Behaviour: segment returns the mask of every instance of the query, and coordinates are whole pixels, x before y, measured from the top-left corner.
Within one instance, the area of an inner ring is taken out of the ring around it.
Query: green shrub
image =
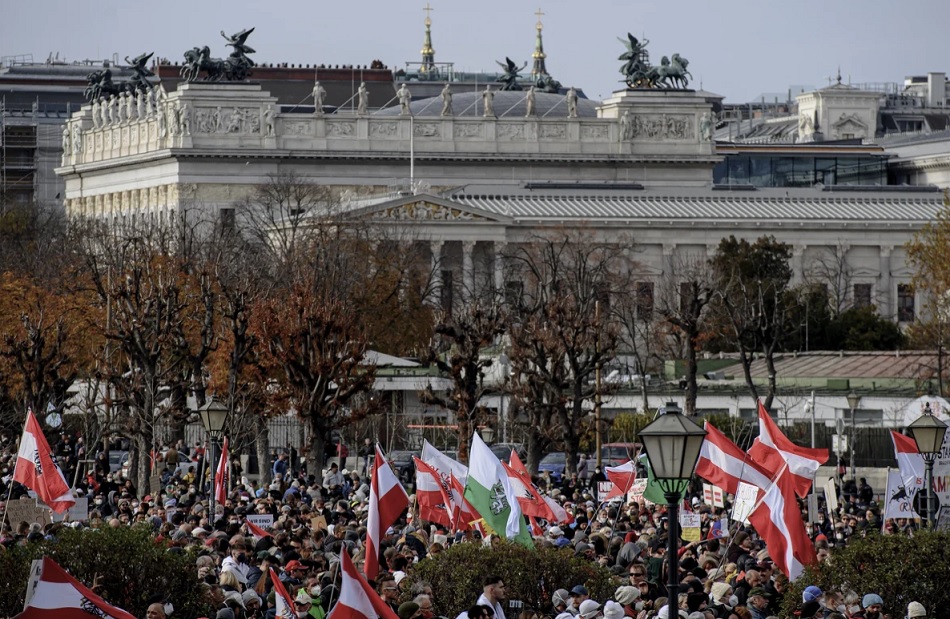
[[[165,544],[156,540],[150,528],[140,526],[131,528],[127,527],[76,530],[68,528],[61,529],[54,539],[14,547],[0,554],[0,616],[13,616],[22,611],[24,595],[31,561],[47,555],[87,587],[97,580],[97,592],[108,602],[136,616],[145,616],[148,599],[157,594],[165,594],[175,605],[175,616],[184,617],[199,616],[203,610],[199,602],[199,591],[195,566],[195,553],[171,553]]]
[[[803,589],[812,583],[825,591],[851,590],[859,594],[878,593],[884,601],[884,611],[894,617],[902,617],[911,601],[921,602],[933,617],[935,608],[950,608],[950,589],[947,585],[947,567],[950,563],[950,532],[917,531],[913,537],[874,534],[864,538],[853,539],[846,547],[833,550],[827,562],[808,570],[789,587],[784,599],[783,616],[790,616],[791,611],[800,603]]]
[[[452,617],[472,606],[482,592],[484,579],[492,575],[497,575],[504,579],[508,600],[521,600],[526,608],[543,609],[549,605],[553,592],[559,588],[569,588],[582,583],[589,589],[592,598],[602,600],[608,599],[620,583],[608,570],[584,559],[575,558],[570,549],[541,548],[530,549],[516,543],[498,542],[492,548],[476,543],[455,544],[447,550],[414,565],[404,582],[404,590],[408,591],[412,583],[422,580],[432,585],[436,614]]]

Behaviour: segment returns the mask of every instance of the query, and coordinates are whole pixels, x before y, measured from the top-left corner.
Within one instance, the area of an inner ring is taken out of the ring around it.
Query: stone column
[[[893,298],[894,292],[891,277],[891,255],[894,247],[890,245],[882,245],[879,249],[880,253],[879,272],[879,279],[876,303],[879,315],[883,317],[890,317],[896,314],[896,305]]]
[[[440,305],[443,284],[442,277],[442,249],[444,245],[444,241],[430,241],[431,259],[431,267],[432,271],[431,278],[431,288],[429,296],[429,303],[437,307]]]
[[[504,254],[507,243],[502,241],[500,242],[496,241],[493,245],[494,251],[494,282],[496,290],[499,294],[504,294],[505,283],[504,274]]]
[[[807,247],[806,245],[800,244],[795,244],[792,249],[791,265],[792,271],[792,284],[802,284],[804,278],[803,265],[803,255]]]
[[[676,248],[676,243],[664,243],[662,246],[663,261],[662,268],[663,270],[662,277],[669,277],[673,275],[675,271],[674,257]]]
[[[468,299],[474,297],[475,289],[475,284],[474,263],[473,254],[476,242],[474,241],[465,241],[462,243],[463,257],[463,267],[462,271],[463,279],[463,298]]]

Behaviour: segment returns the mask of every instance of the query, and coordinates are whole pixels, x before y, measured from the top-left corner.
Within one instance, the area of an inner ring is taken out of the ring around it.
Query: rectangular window
[[[235,208],[221,208],[219,211],[219,224],[222,231],[229,231],[234,229],[235,223]]]
[[[915,319],[915,305],[914,292],[912,286],[908,284],[898,284],[897,291],[897,314],[899,322],[913,322]]]
[[[636,283],[636,293],[637,315],[638,319],[645,322],[653,321],[654,303],[654,286],[653,282],[646,282],[642,281]]]
[[[862,308],[870,306],[872,303],[872,284],[867,284],[863,283],[861,284],[855,284],[853,292],[854,296],[853,306],[856,308]]]
[[[523,302],[524,284],[520,281],[509,280],[505,282],[505,298],[506,304],[510,307],[520,307]]]

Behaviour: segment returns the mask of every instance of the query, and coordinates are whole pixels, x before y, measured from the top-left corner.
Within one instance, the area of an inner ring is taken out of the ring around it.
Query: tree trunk
[[[457,413],[458,439],[458,461],[463,464],[469,465],[470,446],[472,431],[472,424],[467,413]]]
[[[307,466],[308,473],[315,475],[318,479],[322,479],[322,470],[324,465],[326,454],[326,438],[327,432],[323,425],[316,416],[310,416],[310,430],[311,432]]]
[[[139,497],[144,496],[152,490],[149,487],[149,480],[151,472],[151,463],[150,452],[151,440],[142,434],[138,434],[135,438],[133,451],[137,456],[136,469],[136,486]]]
[[[533,411],[530,417],[532,423],[528,430],[527,444],[526,448],[527,456],[525,465],[531,475],[538,475],[538,466],[543,456],[544,440],[540,435],[541,419],[541,413]]]
[[[258,463],[259,475],[259,487],[266,487],[271,481],[269,430],[267,418],[262,415],[256,415],[255,420],[256,441],[254,441]]]
[[[697,359],[696,340],[697,334],[691,331],[687,334],[686,369],[686,390],[684,412],[686,416],[696,416],[696,405],[698,393],[697,379],[698,365]]]

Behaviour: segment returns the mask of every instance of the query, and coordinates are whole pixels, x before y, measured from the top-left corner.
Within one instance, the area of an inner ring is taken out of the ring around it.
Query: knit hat
[[[767,594],[764,588],[758,587],[753,587],[749,592],[747,598],[750,598],[755,596],[759,596],[767,598]]]
[[[802,594],[803,602],[808,602],[820,598],[823,594],[820,588],[814,585],[806,587]]]
[[[607,601],[604,606],[603,614],[605,619],[623,619],[625,613],[622,605],[614,601]]]
[[[800,619],[811,619],[821,610],[821,606],[817,599],[813,599],[803,604],[800,609],[799,615]]]
[[[409,619],[420,609],[420,605],[414,602],[405,602],[398,607],[397,615],[401,619]]]
[[[615,600],[619,603],[623,605],[631,604],[641,596],[638,587],[628,585],[624,585],[617,588],[614,595]]]
[[[256,600],[259,604],[263,604],[263,603],[260,597],[254,589],[247,589],[241,594],[245,607],[249,601]]]
[[[907,611],[907,617],[910,619],[915,618],[926,617],[926,611],[924,607],[920,602],[913,601],[908,604]]]
[[[711,600],[716,603],[721,603],[729,591],[732,587],[726,582],[715,582],[711,587],[710,596]]]
[[[570,605],[570,593],[565,589],[557,589],[552,596],[552,602],[555,607],[561,604]]]
[[[883,601],[881,597],[877,594],[873,593],[869,593],[864,596],[862,600],[862,608],[867,609],[869,606],[877,604],[878,605],[883,605]]]
[[[600,604],[594,600],[588,599],[581,602],[578,612],[578,616],[582,619],[592,619],[596,615],[600,608]]]
[[[733,538],[733,546],[739,546],[748,538],[748,534],[744,531],[738,531]]]

